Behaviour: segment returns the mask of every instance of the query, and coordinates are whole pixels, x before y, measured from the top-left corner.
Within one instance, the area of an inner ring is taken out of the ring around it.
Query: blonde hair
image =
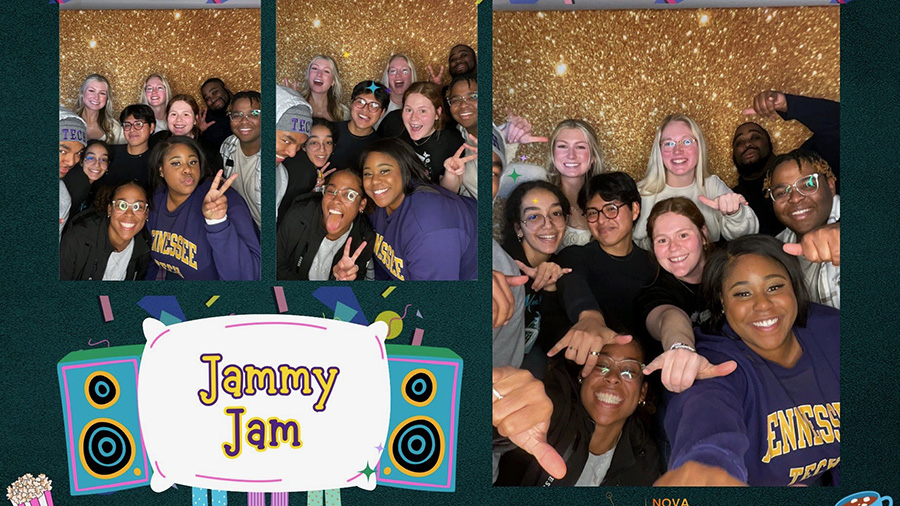
[[[705,179],[709,177],[707,148],[705,139],[699,126],[694,120],[684,114],[673,114],[666,117],[658,128],[653,143],[645,177],[638,184],[639,193],[643,196],[649,196],[656,195],[666,187],[666,169],[663,162],[660,144],[663,130],[670,124],[677,121],[684,123],[691,129],[693,136],[697,139],[699,154],[694,176],[694,183],[701,194],[705,195],[705,189],[704,185]]]
[[[391,84],[389,80],[389,75],[390,65],[393,60],[397,58],[402,58],[406,61],[408,66],[410,70],[411,83],[417,82],[417,76],[416,71],[414,65],[412,61],[409,57],[402,53],[397,53],[391,55],[387,62],[382,78],[381,82],[387,84],[387,87],[390,88]]]
[[[115,142],[115,137],[113,125],[117,122],[113,113],[114,108],[111,87],[109,81],[103,76],[99,74],[91,74],[86,78],[81,87],[75,105],[75,113],[79,116],[83,118],[83,112],[85,108],[84,97],[85,92],[90,83],[95,82],[99,82],[104,83],[107,87],[107,101],[103,108],[99,111],[98,118],[98,124],[105,134],[105,138],[110,142]]]
[[[309,101],[312,93],[309,83],[309,77],[312,64],[317,60],[326,60],[331,66],[332,70],[333,82],[327,93],[327,111],[334,121],[345,121],[349,116],[349,107],[341,102],[342,96],[342,88],[339,71],[335,61],[328,56],[321,54],[316,54],[310,61],[305,72],[303,82],[299,91],[301,95],[305,100]]]
[[[172,94],[170,85],[164,76],[160,74],[154,73],[147,76],[143,83],[140,93],[140,99],[138,103],[146,105],[149,105],[146,95],[146,88],[150,79],[154,77],[160,79],[166,91],[164,108],[167,110],[169,101],[171,100]]]
[[[604,162],[597,135],[592,126],[583,120],[573,119],[565,119],[558,124],[552,132],[550,136],[548,159],[547,163],[548,175],[548,180],[556,186],[560,186],[561,179],[561,175],[554,163],[554,154],[555,144],[563,129],[576,129],[582,132],[590,148],[591,160],[591,168],[583,175],[585,184],[592,177],[604,172]]]

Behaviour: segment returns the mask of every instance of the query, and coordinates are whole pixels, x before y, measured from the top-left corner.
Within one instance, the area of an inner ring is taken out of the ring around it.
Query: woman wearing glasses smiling
[[[348,281],[366,278],[368,264],[373,252],[375,233],[363,212],[367,204],[360,177],[351,169],[342,169],[333,173],[326,179],[323,193],[312,193],[298,197],[287,211],[278,229],[277,250],[277,279],[282,280],[307,280],[322,281],[329,280]]]
[[[127,182],[112,188],[105,188],[98,194],[95,211],[83,213],[77,217],[63,236],[60,245],[60,280],[143,280],[150,258],[150,249],[141,234],[147,219],[149,202],[145,189],[136,182]]]
[[[520,448],[504,454],[500,461],[495,485],[512,486],[649,486],[659,477],[661,468],[657,449],[643,420],[640,406],[647,405],[648,384],[642,373],[644,354],[636,340],[625,344],[609,344],[596,352],[597,364],[587,376],[580,375],[581,368],[566,360],[556,360],[549,370],[544,386],[526,371],[509,368],[493,369],[493,423],[503,435]]]
[[[718,176],[709,174],[706,142],[701,130],[694,120],[682,114],[674,114],[665,118],[657,130],[644,179],[637,183],[642,199],[642,209],[652,209],[656,202],[670,197],[684,197],[694,202],[704,215],[708,232],[708,239],[714,243],[721,238],[729,240],[745,235],[756,233],[759,229],[758,219],[741,194],[734,193]],[[648,251],[651,247],[646,228],[647,217],[641,216],[634,229],[634,241]]]
[[[506,201],[504,214],[506,225],[502,247],[517,263],[522,272],[531,278],[533,282],[526,283],[525,324],[525,349],[527,354],[534,345],[545,354],[568,331],[569,323],[558,297],[556,281],[571,270],[560,267],[555,261],[555,255],[563,238],[570,209],[568,200],[559,188],[545,181],[530,181],[517,186]],[[545,358],[537,366],[545,363]],[[541,354],[534,354],[534,359]]]

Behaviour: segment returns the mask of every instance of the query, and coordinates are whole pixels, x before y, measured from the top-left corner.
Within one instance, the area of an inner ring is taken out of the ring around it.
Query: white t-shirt
[[[578,480],[575,485],[577,487],[596,487],[600,485],[605,477],[611,464],[612,459],[615,451],[615,445],[610,450],[600,455],[596,455],[589,453],[585,466]]]
[[[113,251],[109,256],[102,280],[105,281],[121,281],[125,280],[128,264],[131,258],[134,246],[134,239],[131,239],[128,245],[123,251],[119,252]]]
[[[350,229],[337,239],[333,241],[325,237],[323,239],[310,267],[308,275],[309,280],[316,281],[327,281],[331,276],[333,258],[345,243],[352,229],[352,224]]]

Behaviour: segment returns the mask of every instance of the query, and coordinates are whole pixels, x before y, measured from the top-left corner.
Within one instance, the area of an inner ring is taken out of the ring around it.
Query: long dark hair
[[[207,160],[205,152],[197,141],[187,136],[171,136],[155,145],[149,156],[148,167],[151,192],[155,193],[157,189],[166,187],[165,180],[160,174],[165,158],[174,146],[179,145],[185,145],[192,149],[196,154],[200,162],[200,176],[198,181],[198,185],[204,180],[212,175]]]
[[[804,328],[806,324],[809,302],[809,295],[804,279],[803,272],[796,257],[784,252],[782,242],[770,236],[757,234],[740,237],[728,242],[710,255],[703,273],[700,293],[711,316],[707,321],[701,324],[702,330],[707,333],[721,334],[726,319],[722,302],[723,290],[722,284],[731,271],[738,257],[751,254],[767,258],[781,265],[788,274],[797,302],[798,311],[796,321],[792,323]]]

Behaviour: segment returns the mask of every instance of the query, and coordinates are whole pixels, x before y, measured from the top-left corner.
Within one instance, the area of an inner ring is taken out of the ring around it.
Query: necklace
[[[417,147],[421,146],[429,141],[432,135],[433,136],[436,131],[430,134],[419,141],[413,140],[414,145]]]

